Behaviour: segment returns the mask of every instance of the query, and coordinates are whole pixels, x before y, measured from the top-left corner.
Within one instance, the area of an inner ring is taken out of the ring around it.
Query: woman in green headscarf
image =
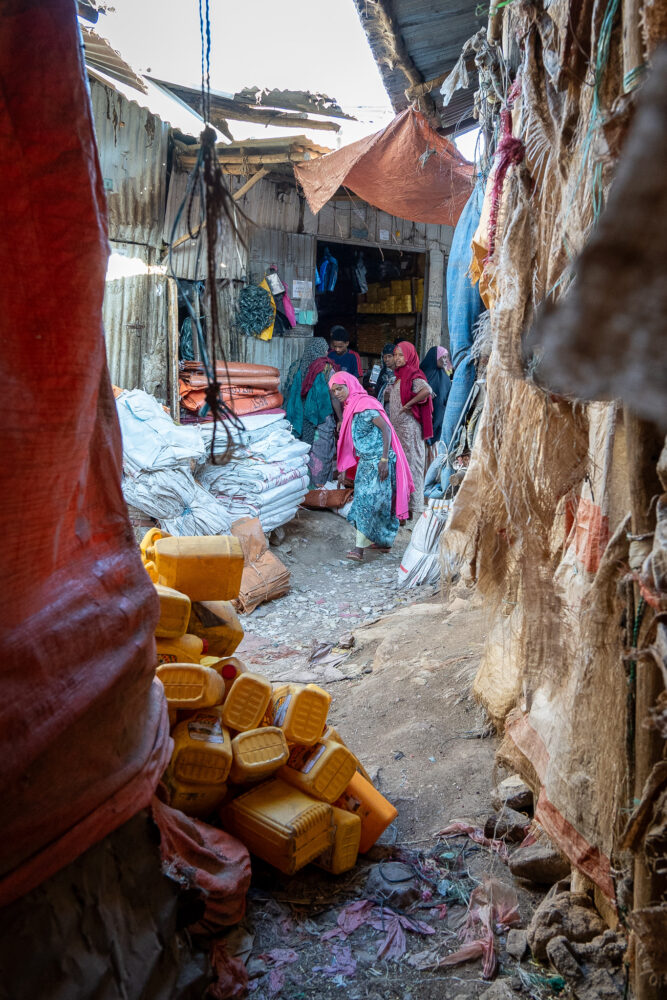
[[[284,393],[286,414],[296,436],[311,445],[309,460],[310,488],[320,486],[334,477],[336,448],[335,435],[336,421],[328,384],[331,375],[339,370],[339,366],[327,358],[328,346],[324,339],[317,337],[308,343],[300,360],[293,363],[287,376]]]

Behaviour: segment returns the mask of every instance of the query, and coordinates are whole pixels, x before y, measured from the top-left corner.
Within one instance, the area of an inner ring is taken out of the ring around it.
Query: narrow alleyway
[[[343,989],[349,999],[398,1000],[444,997],[461,999],[481,996],[490,985],[481,978],[480,962],[435,970],[438,960],[456,948],[471,891],[489,877],[513,884],[505,863],[496,853],[461,836],[448,840],[437,835],[454,820],[465,820],[479,828],[493,811],[494,755],[498,741],[469,693],[486,632],[485,612],[461,583],[445,597],[437,586],[399,592],[395,575],[410,534],[403,528],[391,555],[374,554],[361,566],[344,559],[349,525],[335,513],[302,511],[274,550],[292,571],[292,590],[285,598],[269,603],[243,619],[246,634],[238,655],[273,679],[311,681],[325,685],[333,696],[330,720],[361,759],[378,789],[398,808],[399,816],[377,845],[348,875],[332,877],[311,866],[289,879],[256,861],[247,919],[232,935],[229,949],[245,956],[255,996],[332,997]],[[440,889],[419,878],[391,905],[434,928],[426,935],[400,932],[398,948],[406,948],[403,962],[385,961],[376,951],[385,937],[370,921],[347,938],[336,930],[346,914],[373,897],[373,879],[393,858],[407,863],[411,870],[441,874],[451,868],[451,882]],[[511,972],[515,960],[502,955],[505,997],[522,988],[522,980]],[[521,917],[527,922],[534,906],[534,893],[518,890]]]

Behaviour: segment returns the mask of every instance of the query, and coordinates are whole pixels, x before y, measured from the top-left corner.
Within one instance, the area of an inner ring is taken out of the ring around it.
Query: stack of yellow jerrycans
[[[252,853],[289,875],[312,861],[335,875],[352,869],[359,854],[369,850],[398,813],[373,786],[362,765],[327,719],[332,696],[315,684],[272,684],[265,676],[248,670],[234,654],[243,637],[243,630],[231,601],[239,595],[244,558],[238,540],[232,536],[172,537],[152,528],[140,544],[142,559],[159,596],[160,616],[156,630],[157,672],[166,693],[174,750],[162,783],[170,805],[194,817],[217,818],[222,826],[241,840]]]

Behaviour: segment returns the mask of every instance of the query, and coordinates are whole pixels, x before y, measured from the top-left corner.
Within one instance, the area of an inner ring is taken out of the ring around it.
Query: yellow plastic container
[[[156,672],[163,684],[169,708],[182,709],[196,709],[209,707],[220,704],[224,696],[224,684],[220,676],[212,669],[199,664],[183,663],[159,665]]]
[[[353,755],[356,762],[356,769],[368,782],[372,784],[370,777],[359,759],[347,745],[345,741],[334,727],[328,724],[322,736],[322,740],[332,740],[347,748]]]
[[[173,663],[199,663],[202,655],[203,646],[201,638],[186,633],[177,638],[156,638],[156,647],[158,664]]]
[[[356,760],[347,748],[333,741],[320,741],[310,747],[296,746],[292,748],[288,761],[279,773],[279,777],[312,797],[331,803],[335,802],[344,792],[356,771]]]
[[[233,536],[216,536],[174,537],[156,539],[153,546],[147,549],[147,560],[154,560],[161,583],[188,595],[191,601],[224,601],[236,598],[239,593],[244,562],[240,541]]]
[[[244,631],[237,614],[230,601],[205,601],[192,603],[187,631],[198,636],[208,643],[208,654],[220,657],[229,657],[234,653],[244,636]]]
[[[200,662],[215,669],[223,678],[225,685],[225,691],[227,695],[237,677],[248,671],[244,663],[236,657],[231,657],[221,658],[213,656],[206,656],[201,658]]]
[[[254,783],[265,780],[273,775],[285,764],[289,757],[289,749],[282,730],[275,727],[264,727],[240,733],[232,741],[232,752],[233,756],[229,779],[236,784]]]
[[[351,870],[355,865],[358,857],[361,832],[361,820],[358,815],[336,807],[332,807],[335,827],[335,836],[333,845],[314,862],[320,867],[332,874],[340,874]]]
[[[167,533],[156,527],[153,527],[147,531],[140,543],[140,552],[142,561],[146,562],[153,559],[154,555],[153,550],[155,541],[161,538],[170,537]],[[149,550],[151,554],[149,556]]]
[[[232,761],[232,750],[230,734],[222,722],[220,705],[198,710],[175,727],[171,734],[174,741],[174,748],[171,759],[171,768],[177,781],[193,784],[219,785],[224,783],[228,777]]]
[[[272,693],[272,687],[270,681],[262,675],[246,671],[235,679],[224,702],[223,711],[223,721],[228,728],[237,732],[243,732],[255,729],[259,727],[265,715]]]
[[[222,803],[227,793],[227,788],[225,784],[212,785],[190,784],[176,780],[171,772],[170,768],[164,775],[163,780],[168,792],[169,805],[195,818],[205,818],[215,811]]]
[[[224,826],[242,841],[251,852],[289,876],[327,851],[334,839],[333,814],[331,806],[314,800],[279,779],[272,779],[245,793],[229,804],[220,814]]]
[[[188,630],[188,622],[190,617],[191,605],[190,599],[185,595],[168,587],[159,584],[155,584],[160,603],[160,616],[155,631],[156,637],[167,638],[176,638],[185,634]]]
[[[398,814],[394,806],[386,799],[367,781],[357,772],[353,777],[344,793],[335,803],[337,807],[359,815],[361,822],[361,834],[359,852],[364,853],[372,847],[384,831],[396,818]]]
[[[264,724],[278,726],[283,730],[288,743],[303,746],[311,746],[319,740],[326,725],[326,721],[332,697],[318,685],[286,684],[275,687]]]

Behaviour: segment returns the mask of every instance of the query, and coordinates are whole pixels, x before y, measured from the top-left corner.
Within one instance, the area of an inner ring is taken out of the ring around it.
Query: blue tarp
[[[450,350],[454,371],[451,389],[447,400],[440,439],[444,449],[428,470],[426,478],[426,492],[428,496],[443,496],[448,484],[452,469],[446,464],[446,451],[455,447],[456,441],[451,440],[456,430],[457,441],[460,433],[457,428],[475,381],[476,374],[474,362],[471,357],[474,326],[484,308],[477,286],[472,285],[468,273],[472,257],[472,240],[480,219],[484,194],[484,183],[480,178],[461,215],[455,230],[447,268],[446,285]]]

